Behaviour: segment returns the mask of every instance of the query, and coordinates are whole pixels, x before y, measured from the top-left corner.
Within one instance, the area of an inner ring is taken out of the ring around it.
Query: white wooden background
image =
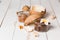
[[[50,20],[52,26],[54,27],[51,29],[47,32],[40,32],[40,35],[39,40],[60,40],[60,0],[0,0],[0,40],[25,40],[26,37],[25,37],[27,33],[24,34],[23,32],[20,32],[19,28],[15,26],[15,25],[17,18],[16,12],[21,10],[22,6],[26,5],[30,5],[28,6],[38,4],[40,5],[43,5],[46,9],[48,14],[51,15],[51,14],[56,15],[57,18],[54,20]],[[22,33],[23,33],[23,34],[22,35]]]

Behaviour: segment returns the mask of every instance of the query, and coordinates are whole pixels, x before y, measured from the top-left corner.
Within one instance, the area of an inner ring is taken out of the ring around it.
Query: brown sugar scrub
[[[21,29],[23,29],[23,26],[21,25],[18,27]]]
[[[24,11],[19,11],[18,13],[17,11],[18,19],[19,22],[24,22],[27,17],[27,15],[22,12]]]
[[[22,11],[29,11],[30,9],[30,7],[26,5],[24,7],[23,5]]]

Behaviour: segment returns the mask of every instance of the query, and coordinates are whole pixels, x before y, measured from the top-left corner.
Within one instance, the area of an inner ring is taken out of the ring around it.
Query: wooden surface
[[[27,37],[28,33],[24,31],[26,30],[24,30],[20,31],[19,27],[15,25],[17,25],[18,24],[17,19],[17,17],[16,12],[21,10],[22,6],[26,5],[30,5],[28,6],[33,5],[41,5],[45,7],[47,11],[47,13],[49,16],[45,17],[50,20],[52,26],[50,30],[47,32],[40,32],[39,35],[40,35],[38,39],[39,40],[60,40],[60,1],[58,0],[0,0],[0,40],[27,40]],[[56,17],[56,19],[52,20],[47,17],[51,16],[49,15],[55,15]],[[34,40],[36,39],[31,39]],[[21,23],[21,25],[22,25],[22,24]]]

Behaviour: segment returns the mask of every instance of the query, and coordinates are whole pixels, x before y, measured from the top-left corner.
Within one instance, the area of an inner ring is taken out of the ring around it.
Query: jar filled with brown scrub
[[[40,31],[44,32],[48,31],[48,26],[49,24],[50,26],[50,22],[49,21],[47,26],[46,23],[45,25],[43,21],[42,23],[35,22],[35,29],[36,31]]]
[[[23,11],[19,11],[18,13],[17,11],[18,19],[19,22],[24,22],[27,17],[26,13],[25,15],[26,11],[25,13]]]

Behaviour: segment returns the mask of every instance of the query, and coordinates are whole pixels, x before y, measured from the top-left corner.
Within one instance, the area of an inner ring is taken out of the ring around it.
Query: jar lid
[[[23,14],[27,15],[28,16],[29,16],[29,12],[27,11],[21,11],[17,12],[17,15],[20,16]]]

